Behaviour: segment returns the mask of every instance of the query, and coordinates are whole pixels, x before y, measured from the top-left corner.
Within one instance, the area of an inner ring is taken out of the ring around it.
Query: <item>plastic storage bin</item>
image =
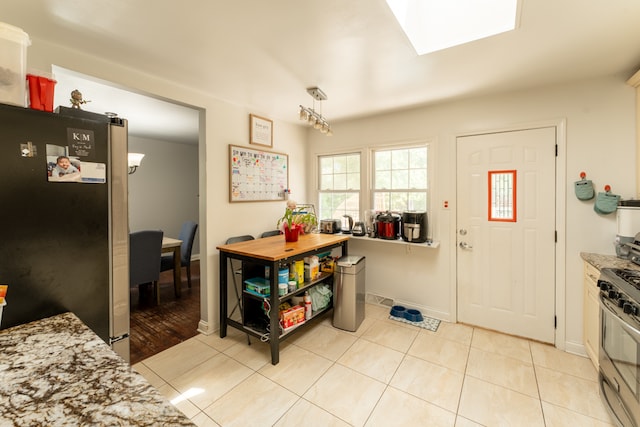
[[[27,48],[31,43],[29,36],[20,28],[0,22],[0,103],[10,104],[23,107],[27,107],[26,90],[26,78]]]
[[[29,99],[29,107],[32,109],[50,112],[53,112],[54,90],[56,81],[51,73],[37,72],[29,72],[26,76],[28,85]]]

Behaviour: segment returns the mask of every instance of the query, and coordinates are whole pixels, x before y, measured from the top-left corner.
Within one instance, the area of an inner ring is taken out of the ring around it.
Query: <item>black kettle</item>
[[[345,234],[350,234],[352,233],[353,225],[353,218],[349,215],[343,215],[342,221],[341,232]]]

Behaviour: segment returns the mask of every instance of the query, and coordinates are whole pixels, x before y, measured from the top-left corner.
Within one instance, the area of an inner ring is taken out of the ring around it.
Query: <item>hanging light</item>
[[[313,108],[304,107],[300,105],[299,119],[307,122],[307,124],[315,129],[320,130],[320,132],[329,136],[334,135],[327,120],[322,116],[321,107],[322,106],[321,102],[327,99],[326,94],[316,87],[306,89],[308,94],[314,99],[313,104]],[[320,112],[316,111],[315,106],[315,102],[316,100],[320,102]]]
[[[300,111],[299,116],[300,120],[302,120],[307,121],[309,116],[307,110],[301,106],[300,107]]]

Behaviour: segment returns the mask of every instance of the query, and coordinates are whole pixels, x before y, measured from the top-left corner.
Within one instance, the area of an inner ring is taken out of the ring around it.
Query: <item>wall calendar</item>
[[[284,190],[288,188],[288,155],[269,151],[256,150],[246,147],[229,145],[230,171],[230,185],[229,202],[238,202],[269,201],[285,200]]]

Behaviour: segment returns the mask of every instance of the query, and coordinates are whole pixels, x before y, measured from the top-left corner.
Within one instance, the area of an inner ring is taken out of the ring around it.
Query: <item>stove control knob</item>
[[[603,281],[599,281],[597,285],[599,288],[600,286],[601,291],[607,291],[609,289],[609,285],[605,282]]]
[[[627,305],[629,305],[629,303],[625,300],[621,298],[622,299],[619,299],[617,303],[618,307],[622,308]]]
[[[614,290],[609,289],[611,290],[608,291],[608,298],[613,299],[617,299],[619,297],[618,293]]]
[[[631,314],[636,315],[638,314],[638,308],[632,304],[628,302],[624,304],[623,308],[623,312],[627,314]]]

